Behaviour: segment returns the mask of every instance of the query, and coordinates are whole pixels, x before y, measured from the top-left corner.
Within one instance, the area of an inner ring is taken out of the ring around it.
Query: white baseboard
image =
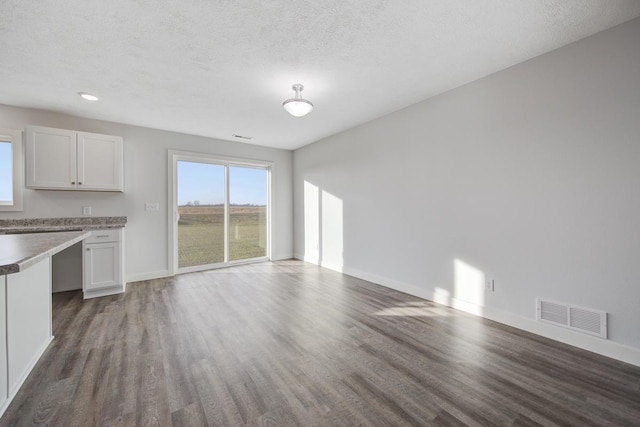
[[[271,260],[274,261],[285,260],[295,258],[295,257],[296,256],[291,253],[287,253],[285,254],[281,254],[273,255],[271,256]]]
[[[425,289],[411,284],[349,267],[342,267],[338,269],[332,268],[326,265],[321,266],[402,292],[438,303],[532,333],[589,351],[640,367],[640,349],[628,346],[611,341],[542,323],[530,318],[484,306],[480,306],[446,296],[439,298],[436,289]],[[296,253],[296,258],[315,264],[319,264]]]
[[[640,349],[628,346],[608,340],[557,327],[537,321],[532,318],[528,318],[511,313],[486,307],[479,307],[482,312],[482,317],[539,335],[608,357],[640,367]]]
[[[127,283],[139,281],[156,279],[161,278],[169,277],[170,275],[168,270],[160,270],[156,271],[148,272],[133,274],[127,277]]]

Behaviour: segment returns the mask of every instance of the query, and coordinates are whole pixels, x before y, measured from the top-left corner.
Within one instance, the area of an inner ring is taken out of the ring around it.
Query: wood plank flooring
[[[100,426],[237,426],[412,425],[623,426],[640,425],[640,369],[376,285],[297,261],[287,261],[243,266],[130,284],[126,294],[83,301],[78,291],[54,296],[54,333],[55,339],[1,420],[0,425]]]

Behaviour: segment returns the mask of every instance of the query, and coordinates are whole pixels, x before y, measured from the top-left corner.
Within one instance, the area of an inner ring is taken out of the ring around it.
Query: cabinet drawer
[[[120,229],[110,229],[108,230],[96,230],[91,232],[91,236],[86,239],[85,242],[87,244],[100,243],[113,242],[117,242],[121,240],[120,235]]]

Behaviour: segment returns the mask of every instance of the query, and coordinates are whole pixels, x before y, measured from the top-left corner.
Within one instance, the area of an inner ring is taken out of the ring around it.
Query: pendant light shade
[[[293,116],[297,117],[301,117],[309,113],[313,108],[313,104],[309,101],[302,98],[300,93],[305,87],[301,84],[295,84],[291,87],[295,92],[295,97],[284,101],[283,106],[286,111]]]

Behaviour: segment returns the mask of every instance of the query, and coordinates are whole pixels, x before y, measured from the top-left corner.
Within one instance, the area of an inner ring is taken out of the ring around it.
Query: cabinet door
[[[123,141],[122,137],[83,132],[77,132],[78,154],[78,189],[84,190],[105,191],[123,191]]]
[[[0,275],[0,408],[3,407],[5,402],[8,397],[8,373],[7,354],[6,313],[6,288],[7,284],[6,281],[7,276]]]
[[[26,183],[28,188],[59,189],[75,189],[77,185],[77,151],[76,132],[67,130],[33,126],[28,126],[27,130],[26,145]]]
[[[85,244],[84,265],[84,282],[83,291],[88,291],[117,286],[121,285],[122,281],[120,263],[121,242],[110,242],[108,243]]]
[[[6,315],[8,382],[9,386],[8,390],[10,397],[18,389],[52,338],[52,330],[50,258],[47,257],[36,264],[18,273],[7,275],[6,294],[7,311]]]

